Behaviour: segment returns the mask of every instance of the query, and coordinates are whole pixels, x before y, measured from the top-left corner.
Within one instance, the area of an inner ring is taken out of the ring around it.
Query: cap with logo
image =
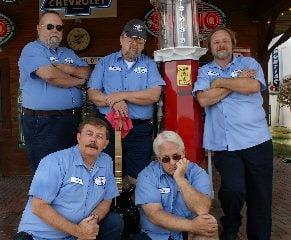
[[[139,37],[146,40],[147,36],[146,28],[145,24],[142,20],[138,19],[133,19],[126,23],[126,25],[124,27],[123,32],[127,35],[125,36],[132,37]]]

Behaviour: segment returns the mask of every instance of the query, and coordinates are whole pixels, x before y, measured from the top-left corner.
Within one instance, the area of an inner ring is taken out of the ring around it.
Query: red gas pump
[[[199,58],[206,53],[206,49],[200,47],[199,40],[199,35],[197,15],[197,9],[196,0],[158,0],[152,2],[155,6],[159,15],[160,28],[159,35],[159,50],[154,52],[155,61],[161,62],[162,75],[166,82],[166,86],[164,90],[163,101],[163,125],[165,130],[171,130],[177,132],[182,138],[185,144],[186,156],[188,159],[197,163],[201,163],[204,157],[204,152],[202,148],[203,126],[202,115],[203,111],[191,94],[194,82],[196,82],[199,63]]]

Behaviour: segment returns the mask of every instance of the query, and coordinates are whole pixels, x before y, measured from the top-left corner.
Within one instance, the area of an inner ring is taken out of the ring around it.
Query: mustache
[[[227,51],[227,49],[223,47],[222,48],[218,48],[217,51]]]
[[[87,143],[86,147],[93,148],[97,150],[98,150],[98,146],[96,144],[92,143],[88,144]]]

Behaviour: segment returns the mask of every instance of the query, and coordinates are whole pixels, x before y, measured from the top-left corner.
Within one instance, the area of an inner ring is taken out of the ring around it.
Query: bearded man
[[[37,26],[38,39],[27,44],[23,49],[18,63],[20,72],[20,91],[22,99],[22,109],[21,124],[32,172],[34,173],[41,159],[50,153],[70,147],[76,144],[76,131],[81,119],[82,94],[81,87],[89,77],[90,69],[87,64],[83,61],[71,50],[67,48],[59,46],[62,39],[64,25],[58,13],[53,11],[48,11],[43,13]]]
[[[218,195],[224,214],[221,220],[223,228],[221,239],[226,240],[235,240],[242,221],[241,211],[245,201],[247,205],[247,235],[249,240],[269,240],[271,236],[272,173],[273,167],[273,150],[271,137],[265,117],[265,112],[262,106],[263,102],[261,91],[266,90],[266,84],[261,66],[256,60],[250,57],[234,56],[233,51],[236,44],[236,39],[234,33],[226,27],[218,27],[211,32],[208,43],[214,60],[200,68],[193,92],[201,106],[205,108],[206,115],[204,133],[204,148],[214,152],[214,163],[221,176],[221,187]]]
[[[147,166],[151,158],[152,152],[152,140],[153,126],[151,121],[153,114],[153,103],[157,102],[160,96],[162,85],[166,85],[161,77],[154,61],[142,53],[146,42],[146,27],[143,21],[136,19],[131,19],[124,27],[120,37],[121,50],[102,58],[93,71],[88,83],[89,89],[89,98],[97,107],[99,111],[98,117],[103,118],[114,109],[118,116],[131,118],[134,127],[122,141],[123,153],[123,174],[135,178],[142,169]],[[109,145],[105,151],[114,158],[114,132],[112,128],[111,130]]]

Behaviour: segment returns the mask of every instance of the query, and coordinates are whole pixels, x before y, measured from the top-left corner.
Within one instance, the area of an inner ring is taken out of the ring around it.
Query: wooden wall
[[[20,0],[15,4],[8,4],[0,3],[0,13],[6,15],[15,23],[16,31],[15,38],[4,47],[0,53],[0,62],[6,62],[9,78],[7,79],[10,91],[6,95],[8,107],[7,108],[7,115],[9,119],[6,119],[7,124],[5,129],[1,131],[0,144],[0,168],[3,175],[24,175],[29,174],[28,162],[26,154],[24,150],[18,148],[18,118],[17,109],[18,81],[19,75],[17,63],[20,53],[25,44],[36,39],[36,27],[39,15],[38,10],[38,0]],[[133,18],[139,18],[143,19],[146,14],[151,8],[149,0],[118,0],[118,18],[81,19],[81,21],[69,20],[65,20],[64,40],[68,31],[74,27],[85,27],[91,35],[92,39],[91,45],[86,51],[79,54],[81,56],[103,56],[119,49],[119,38],[123,25],[129,20]],[[234,1],[229,0],[225,1],[217,1],[212,2],[226,13],[230,25],[237,33],[239,46],[247,46],[251,48],[252,56],[258,56],[258,51],[261,40],[259,34],[258,23],[249,21],[248,12]],[[146,52],[151,55],[156,48],[156,38],[150,37],[147,43]]]

